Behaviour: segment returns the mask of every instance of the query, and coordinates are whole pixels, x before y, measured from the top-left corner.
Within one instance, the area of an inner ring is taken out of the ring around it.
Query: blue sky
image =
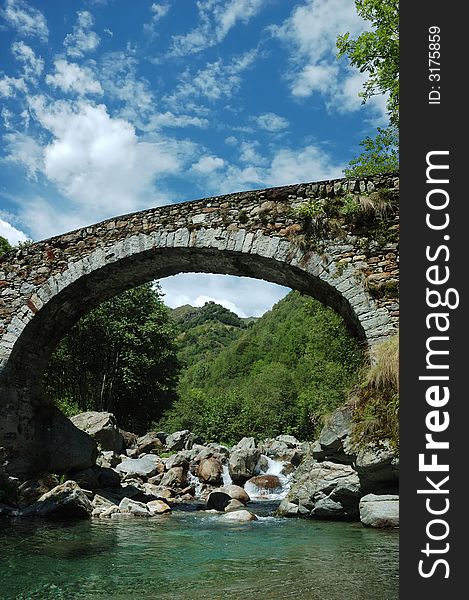
[[[0,233],[13,243],[29,238],[38,240],[122,213],[224,193],[341,176],[345,164],[359,152],[359,142],[386,121],[383,96],[363,106],[358,96],[364,76],[336,58],[335,37],[349,30],[354,36],[368,27],[356,14],[353,0],[167,0],[158,2],[127,0],[0,0]],[[208,296],[233,307],[241,314],[260,314],[285,293],[285,289],[255,281],[251,293],[245,293],[245,283],[229,277],[182,275],[162,282],[168,304],[202,303]]]

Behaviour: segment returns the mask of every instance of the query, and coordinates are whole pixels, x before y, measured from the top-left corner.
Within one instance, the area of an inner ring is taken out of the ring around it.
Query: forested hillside
[[[217,440],[231,442],[245,435],[272,436],[282,433],[291,433],[303,438],[312,438],[322,424],[323,416],[345,401],[347,391],[356,380],[363,358],[359,343],[351,337],[340,318],[332,311],[311,298],[292,292],[255,323],[248,323],[218,305],[208,304],[202,309],[187,307],[176,309],[174,315],[178,323],[178,355],[181,363],[186,367],[181,374],[178,389],[178,398],[157,426],[171,430],[187,428],[202,436],[206,441]]]

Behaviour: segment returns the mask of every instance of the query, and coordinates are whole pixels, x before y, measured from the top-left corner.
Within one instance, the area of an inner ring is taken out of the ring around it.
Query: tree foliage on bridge
[[[80,320],[62,341],[52,357],[45,375],[46,393],[68,414],[89,410],[109,411],[115,414],[121,428],[144,432],[174,400],[179,367],[174,342],[174,330],[169,311],[161,300],[159,290],[153,290],[151,284],[145,284],[115,297],[103,304]]]

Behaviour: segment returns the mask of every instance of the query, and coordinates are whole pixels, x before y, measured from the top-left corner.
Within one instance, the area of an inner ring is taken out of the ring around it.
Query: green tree
[[[161,302],[159,289],[155,292],[149,283],[110,299],[81,319],[62,341],[50,361],[45,377],[46,393],[63,409],[69,412],[84,410],[103,410],[113,412],[121,427],[141,432],[145,431],[174,400],[179,367],[174,342],[174,326],[170,318],[169,310]]]
[[[399,0],[355,0],[357,12],[362,18],[370,22],[371,28],[352,40],[349,31],[337,39],[338,57],[347,56],[351,65],[358,67],[362,73],[366,73],[368,77],[360,94],[364,103],[374,95],[387,94],[387,106],[390,125],[386,128],[378,128],[376,137],[368,137],[360,144],[364,150],[358,157],[352,160],[344,171],[347,177],[370,175],[399,170],[399,155],[398,151],[399,139],[398,127],[399,121]]]
[[[399,167],[398,135],[397,130],[393,127],[389,127],[385,129],[378,128],[378,132],[375,138],[367,137],[359,144],[365,149],[357,158],[352,159],[344,170],[346,177],[361,176],[366,176],[388,172],[398,171]]]
[[[358,67],[361,72],[369,74],[361,93],[364,102],[374,95],[388,93],[387,105],[391,126],[398,127],[399,99],[399,0],[354,0],[358,15],[371,23],[371,30],[363,32],[355,39],[351,39],[349,31],[338,38],[337,45],[339,52],[339,57],[346,55],[349,57],[351,65]]]
[[[12,249],[12,247],[6,238],[0,236],[0,255],[2,255]]]

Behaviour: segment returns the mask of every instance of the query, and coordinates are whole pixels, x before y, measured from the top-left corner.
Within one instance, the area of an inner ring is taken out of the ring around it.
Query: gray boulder
[[[381,495],[369,494],[362,497],[359,504],[360,518],[363,525],[370,527],[382,528],[399,527],[399,496],[395,495]]]
[[[146,504],[126,497],[127,498],[123,498],[119,505],[119,512],[123,514],[127,513],[128,514],[138,517],[148,517],[152,516]]]
[[[218,491],[227,494],[230,498],[235,499],[245,504],[246,504],[250,501],[250,497],[243,487],[233,484],[222,487],[220,487]]]
[[[398,487],[399,473],[399,458],[396,450],[393,448],[388,440],[384,440],[379,443],[374,444],[370,444],[359,450],[356,458],[355,467],[361,481],[364,492],[396,492]]]
[[[159,469],[160,459],[154,455],[149,454],[137,459],[131,459],[131,458],[124,460],[116,467],[116,471],[124,474],[127,476],[141,476],[147,478],[151,477],[157,474]]]
[[[305,516],[349,519],[358,517],[358,505],[361,494],[360,489],[360,482],[357,474],[351,466],[338,464],[327,461],[317,463],[312,457],[308,457],[298,468],[293,477],[291,487],[278,509],[278,514],[291,516],[293,512],[292,504],[298,507],[297,513]]]
[[[136,444],[137,448],[140,453],[152,453],[157,454],[163,450],[164,446],[157,432],[150,432],[138,438]]]
[[[91,502],[83,490],[73,481],[68,481],[55,487],[44,494],[33,504],[21,511],[21,516],[33,516],[71,518],[90,518],[93,508]]]
[[[114,414],[107,412],[101,412],[89,411],[76,415],[71,418],[72,423],[78,428],[90,435],[103,450],[112,450],[118,453],[123,449],[124,439],[119,429]]]
[[[322,429],[318,439],[313,449],[313,457],[319,460],[326,460],[346,464],[352,464],[355,459],[355,455],[351,440],[351,436],[353,423],[352,416],[352,410],[348,407],[342,407],[333,412]]]
[[[254,475],[261,452],[256,446],[254,438],[250,437],[245,437],[235,446],[233,448],[230,456],[228,465],[229,473],[234,483],[238,484],[242,484]]]
[[[185,449],[191,449],[193,445],[196,441],[196,437],[188,430],[182,430],[173,433],[167,436],[166,441],[166,449],[169,451],[179,451]]]
[[[187,470],[182,467],[173,467],[168,471],[166,472],[161,480],[160,484],[162,487],[175,488],[184,488],[187,484]]]

